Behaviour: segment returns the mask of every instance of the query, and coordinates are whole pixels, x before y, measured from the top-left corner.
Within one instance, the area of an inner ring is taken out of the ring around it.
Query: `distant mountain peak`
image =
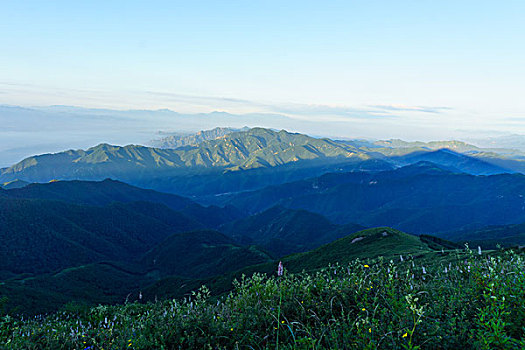
[[[362,161],[370,158],[366,152],[360,151],[353,146],[336,143],[328,139],[316,139],[303,134],[291,133],[284,130],[276,131],[259,127],[243,131],[235,131],[216,129],[220,133],[193,140],[194,145],[172,149],[153,148],[139,145],[118,146],[102,143],[86,150],[70,151],[27,158],[11,167],[1,171],[0,180],[6,182],[17,178],[33,182],[45,182],[51,179],[70,179],[99,180],[110,177],[132,182],[138,177],[165,176],[183,172],[201,171],[205,169],[216,169],[231,171],[273,167],[291,163],[314,160],[324,162],[343,161]]]

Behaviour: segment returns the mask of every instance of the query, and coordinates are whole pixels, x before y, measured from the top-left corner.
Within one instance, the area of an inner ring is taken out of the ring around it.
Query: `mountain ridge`
[[[70,150],[54,154],[48,154],[30,157],[8,168],[0,169],[0,179],[5,182],[17,179],[33,182],[46,182],[55,179],[75,179],[92,180],[109,177],[120,178],[139,176],[153,172],[158,176],[162,171],[174,174],[186,167],[193,167],[197,169],[211,169],[236,170],[275,166],[300,160],[337,158],[363,160],[370,159],[367,155],[350,146],[342,146],[328,139],[316,139],[305,135],[287,132],[283,130],[277,132],[261,128],[254,128],[244,132],[235,132],[218,139],[204,141],[198,145],[183,150],[161,149],[134,145],[122,146],[112,146],[108,144],[100,144],[85,150]]]

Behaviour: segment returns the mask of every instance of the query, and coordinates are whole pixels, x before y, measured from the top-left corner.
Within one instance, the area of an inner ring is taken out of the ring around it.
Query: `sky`
[[[326,136],[376,138],[439,139],[525,133],[525,1],[441,0],[393,1],[357,0],[335,1],[97,1],[46,1],[0,0],[0,104],[12,106],[42,106],[61,105],[122,110],[133,109],[167,109],[186,114],[222,111],[237,114],[241,125],[244,113],[280,114],[292,118],[297,131],[314,132],[319,124]],[[150,127],[176,129],[176,125],[150,120]],[[14,147],[23,146],[27,139],[14,137]],[[24,128],[12,122],[12,132]],[[77,128],[86,128],[85,122]]]

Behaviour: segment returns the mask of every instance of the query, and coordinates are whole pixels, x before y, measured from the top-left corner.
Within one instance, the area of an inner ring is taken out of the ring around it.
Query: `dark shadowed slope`
[[[364,228],[359,225],[337,225],[333,224],[321,215],[303,210],[294,210],[276,206],[258,214],[223,225],[219,229],[240,242],[247,244],[256,244],[263,247],[277,257],[295,252],[299,252],[309,250]]]
[[[224,202],[252,212],[258,212],[277,205],[295,209],[302,209],[318,213],[337,223],[351,222],[367,226],[390,226],[416,233],[428,233],[459,229],[472,225],[513,224],[525,222],[525,176],[520,174],[506,174],[487,176],[477,176],[449,172],[429,163],[421,163],[391,171],[376,173],[362,173],[328,174],[316,178],[270,187],[260,190],[234,195]]]
[[[0,270],[4,275],[26,273],[42,273],[103,260],[119,260],[130,261],[137,260],[150,248],[172,234],[202,228],[201,224],[160,204],[144,202],[136,203],[115,203],[102,207],[76,205],[58,201],[17,199],[1,197],[0,202]]]
[[[65,201],[73,203],[93,205],[105,205],[115,201],[120,202],[148,201],[153,202],[162,203],[175,210],[180,210],[194,203],[190,200],[180,196],[135,187],[122,182],[107,179],[102,181],[58,181],[42,184],[32,184],[23,188],[8,191],[9,196],[17,198],[46,199]]]
[[[516,246],[525,246],[525,224],[508,225],[490,226],[476,229],[469,229],[443,233],[438,235],[447,239],[462,242],[468,242],[472,248],[480,246],[484,249],[493,249],[500,245],[503,247]]]
[[[159,244],[144,256],[141,262],[151,270],[158,271],[161,276],[175,275],[187,278],[200,278],[218,275],[228,272],[237,270],[245,266],[263,263],[272,260],[267,254],[252,247],[244,247],[237,244],[231,239],[219,232],[206,230],[208,231],[196,231],[177,234],[171,236]]]
[[[241,217],[241,213],[233,207],[220,208],[215,206],[204,207],[187,198],[179,196],[136,187],[114,180],[107,179],[102,181],[58,181],[42,184],[32,184],[23,188],[5,191],[5,194],[13,198],[57,200],[79,204],[102,206],[115,202],[121,202],[125,203],[141,201],[163,204],[190,217],[208,227],[213,228]]]
[[[513,173],[514,171],[498,166],[492,164],[483,160],[455,152],[448,149],[441,149],[436,151],[426,152],[419,151],[400,157],[393,157],[388,159],[396,162],[401,165],[407,165],[416,163],[422,161],[432,162],[455,172],[459,172],[477,175],[489,175],[507,173]]]

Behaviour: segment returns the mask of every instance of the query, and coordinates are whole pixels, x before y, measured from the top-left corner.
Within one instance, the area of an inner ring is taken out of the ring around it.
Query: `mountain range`
[[[244,129],[237,131],[226,127],[178,138],[174,145],[185,144],[177,148],[154,148],[136,145],[118,146],[103,144],[84,150],[71,150],[54,154],[47,154],[30,157],[7,168],[0,169],[0,183],[19,182],[46,182],[54,180],[100,180],[110,178],[146,188],[189,196],[204,197],[224,193],[258,189],[270,185],[278,184],[334,172],[387,170],[424,161],[430,161],[454,172],[463,172],[475,175],[489,175],[525,171],[525,161],[522,156],[497,153],[456,141],[425,143],[408,143],[397,140],[371,142],[343,141],[315,138],[299,134],[260,128]]]
[[[242,130],[218,129],[192,137],[172,138],[175,148],[155,148],[133,145],[122,147],[103,144],[92,148],[31,157],[0,172],[0,268],[1,290],[9,299],[8,307],[23,313],[51,312],[73,301],[90,304],[123,302],[127,299],[136,300],[140,294],[149,301],[159,297],[181,297],[204,284],[220,295],[231,289],[232,281],[255,272],[272,273],[278,260],[282,260],[290,271],[314,270],[332,263],[345,263],[355,258],[370,259],[408,254],[430,260],[468,243],[488,249],[525,244],[525,175],[517,171],[522,161],[517,155],[512,157],[459,142],[409,143],[397,140],[371,142],[322,139],[281,131],[255,128]]]
[[[365,172],[333,173],[280,185],[271,186],[258,190],[232,194],[219,197],[215,203],[222,205],[228,204],[240,208],[249,213],[256,213],[276,205],[294,209],[302,209],[321,214],[334,222],[342,224],[350,222],[366,226],[390,226],[414,233],[435,233],[465,228],[496,224],[515,224],[525,222],[525,174],[505,174],[481,176],[452,172],[428,162],[421,162],[393,170],[378,172]]]

